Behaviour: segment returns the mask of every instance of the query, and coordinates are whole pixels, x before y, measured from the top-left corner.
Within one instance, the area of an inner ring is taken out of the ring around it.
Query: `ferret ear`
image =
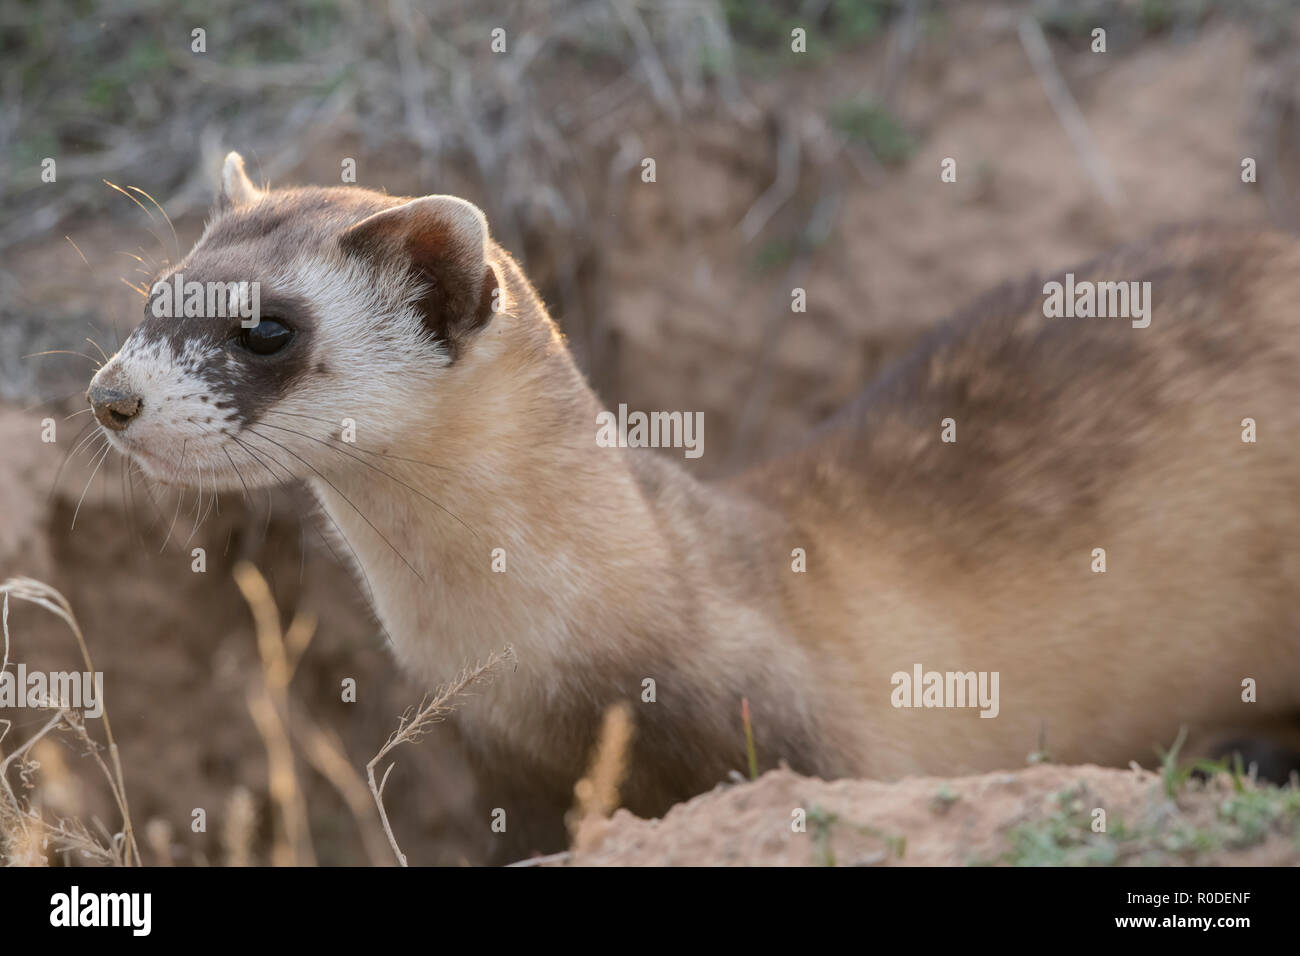
[[[500,283],[487,259],[488,229],[485,216],[474,204],[453,196],[436,195],[419,198],[374,214],[345,230],[339,241],[344,253],[369,260],[377,265],[401,256],[409,261],[410,272],[428,289],[418,304],[426,328],[449,349],[454,361],[468,337],[491,321],[493,298]]]
[[[221,191],[219,197],[219,205],[223,208],[231,208],[258,201],[264,195],[252,182],[247,175],[243,158],[239,153],[233,151],[228,153],[224,161],[221,179]]]

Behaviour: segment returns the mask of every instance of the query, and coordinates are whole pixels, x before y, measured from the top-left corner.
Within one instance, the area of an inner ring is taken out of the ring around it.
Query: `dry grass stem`
[[[408,866],[407,860],[394,836],[382,799],[384,786],[395,762],[386,767],[380,780],[376,783],[375,768],[398,745],[415,742],[452,712],[454,701],[484,681],[489,680],[500,667],[516,660],[513,649],[507,646],[503,651],[489,656],[486,661],[464,671],[455,679],[442,687],[416,707],[407,708],[399,720],[399,725],[380,750],[365,766],[370,790],[391,848],[401,866]]]
[[[568,822],[575,852],[580,852],[599,839],[604,823],[621,802],[619,792],[626,773],[628,756],[635,729],[631,709],[625,702],[610,707],[606,710],[600,734],[588,772],[575,786],[575,804],[569,815]]]

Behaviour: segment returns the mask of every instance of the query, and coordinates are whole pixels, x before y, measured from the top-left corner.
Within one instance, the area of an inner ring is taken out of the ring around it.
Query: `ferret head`
[[[240,155],[226,157],[216,213],[189,255],[153,283],[142,322],[91,381],[87,397],[112,446],[136,460],[147,475],[166,482],[224,490],[306,477],[335,460],[350,419],[364,429],[371,446],[394,443],[431,414],[439,382],[464,356],[493,316],[500,282],[489,260],[489,236],[483,213],[471,203],[448,195],[401,199],[354,187],[260,191],[248,178]]]

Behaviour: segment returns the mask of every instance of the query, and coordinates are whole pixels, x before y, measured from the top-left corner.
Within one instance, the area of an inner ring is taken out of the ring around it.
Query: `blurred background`
[[[132,813],[148,862],[267,862],[275,836],[265,747],[245,693],[260,668],[249,611],[229,573],[243,556],[264,570],[284,616],[307,609],[322,621],[291,684],[294,712],[334,737],[352,765],[361,768],[422,693],[393,664],[356,586],[314,529],[303,491],[281,492],[270,517],[230,496],[199,528],[187,500],[169,540],[166,514],[125,483],[116,459],[99,468],[77,443],[88,416],[73,417],[101,349],[110,354],[142,313],[137,287],[199,236],[224,153],[239,149],[257,183],[338,185],[350,159],[359,185],[398,194],[457,193],[483,207],[497,239],[521,259],[606,404],[704,411],[708,453],[686,464],[705,478],[732,472],[781,449],[842,403],[937,320],[998,282],[1069,265],[1166,224],[1210,219],[1295,225],[1300,178],[1295,4],[1281,0],[965,0],[600,0],[564,2],[296,0],[286,3],[3,1],[0,13],[0,571],[44,579],[68,596],[104,678]],[[482,861],[488,811],[477,805],[450,726],[441,726],[417,747],[399,751],[386,798],[395,833],[413,864]],[[41,765],[12,784],[47,816],[112,820],[115,812],[74,734],[53,734],[31,751]],[[306,761],[298,770],[316,861],[365,863],[365,846],[343,790]],[[47,669],[80,668],[77,648],[63,624],[34,606],[13,606],[11,659]],[[38,713],[0,710],[6,755],[44,721]],[[191,572],[190,547],[208,548],[208,573]],[[58,442],[38,441],[44,417],[58,420]],[[357,703],[339,701],[343,678],[357,679]],[[807,289],[807,313],[791,313],[793,287]],[[207,832],[191,831],[192,809],[207,809]],[[940,182],[944,159],[956,159],[956,182]],[[1257,161],[1257,182],[1241,181],[1245,157]],[[806,30],[806,50],[792,51],[793,29]],[[642,181],[643,159],[655,159],[655,182]],[[55,181],[42,181],[44,160],[55,160]],[[1092,52],[1097,27],[1105,30],[1105,52]]]

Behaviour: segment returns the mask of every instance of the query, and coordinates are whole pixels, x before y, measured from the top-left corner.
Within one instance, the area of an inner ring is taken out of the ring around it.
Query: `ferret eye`
[[[241,329],[238,338],[240,345],[252,353],[259,355],[270,355],[283,349],[293,337],[294,331],[278,320],[263,317],[256,326],[246,329]]]

